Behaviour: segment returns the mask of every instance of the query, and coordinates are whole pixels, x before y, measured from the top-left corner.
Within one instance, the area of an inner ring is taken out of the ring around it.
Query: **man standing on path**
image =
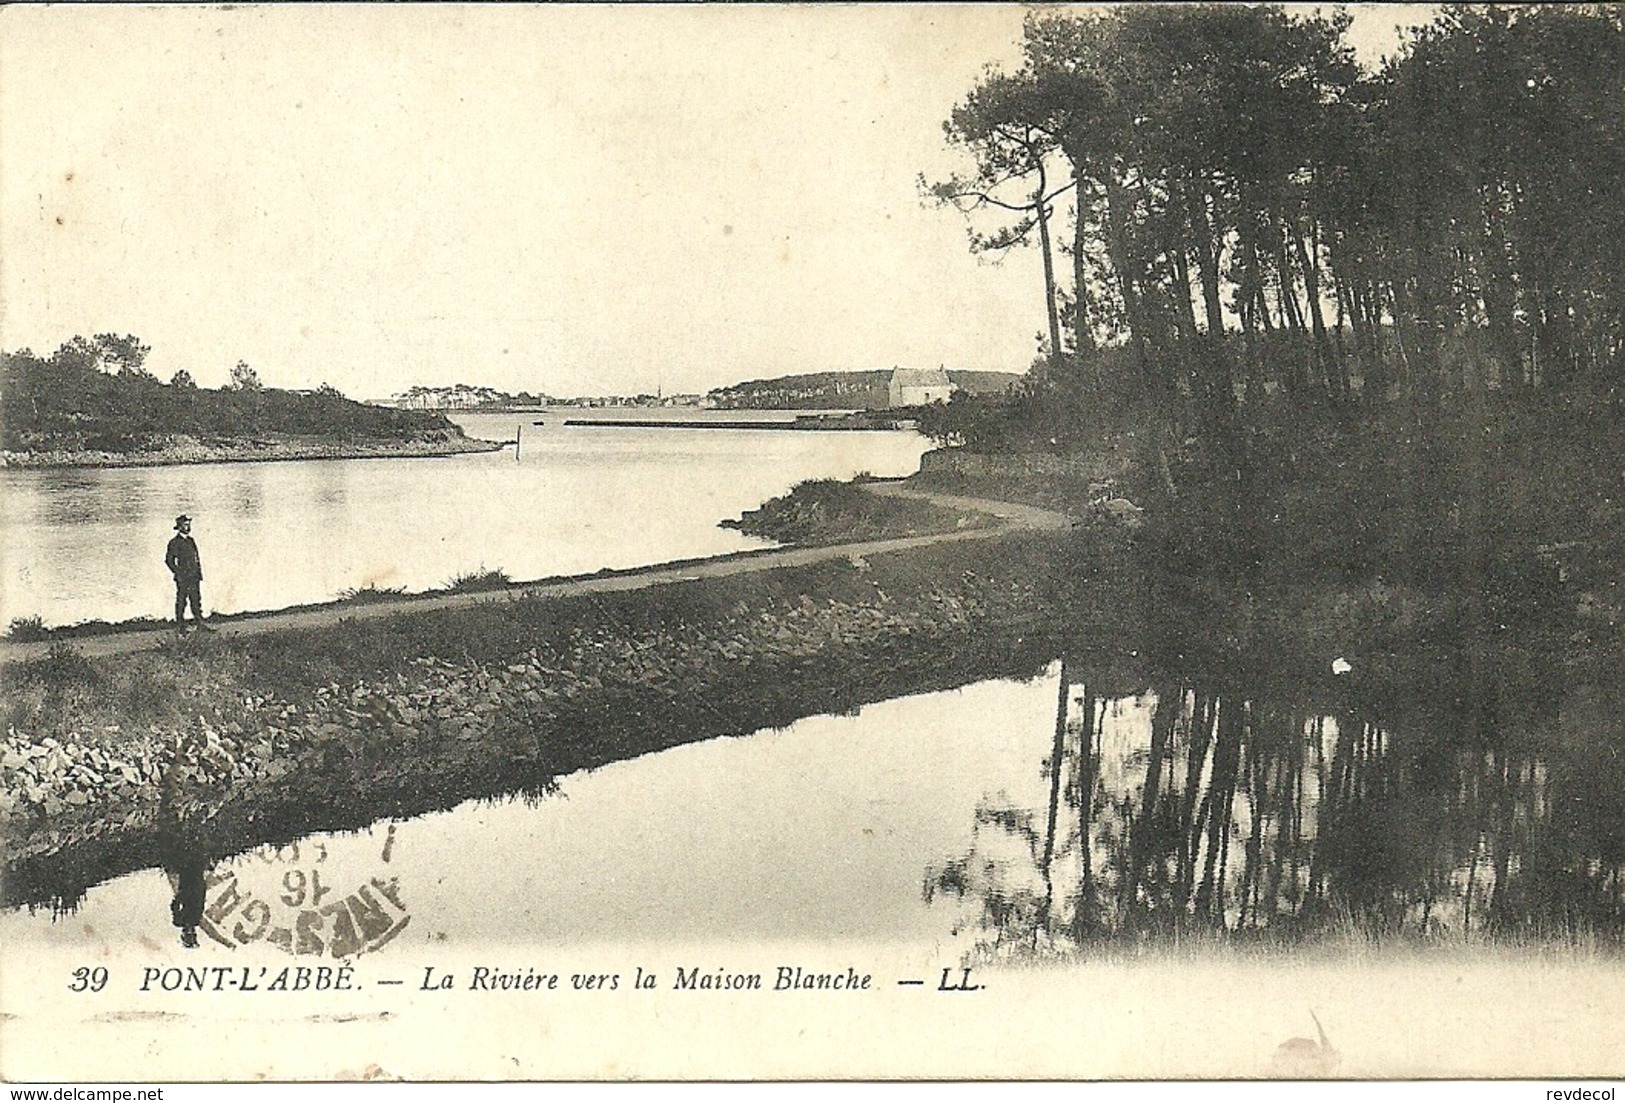
[[[176,534],[168,544],[165,562],[174,577],[176,587],[175,620],[177,631],[184,631],[184,616],[186,605],[190,603],[195,623],[201,630],[214,631],[204,620],[201,608],[201,584],[202,574],[199,552],[195,541],[190,534],[191,519],[181,514],[175,521]]]

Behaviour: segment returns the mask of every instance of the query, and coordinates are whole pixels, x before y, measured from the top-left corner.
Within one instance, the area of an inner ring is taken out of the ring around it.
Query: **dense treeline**
[[[1036,240],[1044,255],[1048,332],[1043,364],[1052,387],[1118,394],[1128,384],[1195,428],[1216,427],[1276,394],[1294,407],[1327,406],[1354,412],[1400,403],[1424,418],[1473,395],[1558,392],[1616,395],[1625,365],[1625,287],[1617,260],[1625,242],[1625,9],[1587,6],[1446,9],[1373,74],[1361,70],[1345,37],[1349,15],[1293,14],[1269,7],[1125,5],[1096,15],[1036,13],[1027,21],[1021,69],[989,73],[953,111],[945,132],[976,159],[973,174],[934,185],[936,197],[964,209],[1016,211],[1016,222],[972,241],[980,249]],[[1102,370],[1101,344],[1125,348],[1129,379]],[[1071,279],[1057,273],[1057,252],[1070,255]]]
[[[873,410],[886,409],[889,405],[889,385],[892,369],[819,372],[748,381],[714,389],[706,396],[717,409],[832,409],[855,408]],[[1024,378],[1014,373],[953,369],[946,369],[946,374],[955,387],[972,395],[1002,395],[1013,390]]]
[[[887,404],[887,385],[891,371],[877,370],[808,373],[765,379],[745,381],[711,390],[707,397],[717,409],[840,409],[845,408],[884,409]]]
[[[1478,593],[1486,632],[1492,593],[1519,595],[1549,570],[1552,546],[1578,548],[1565,572],[1576,593],[1607,595],[1625,562],[1625,439],[1615,425],[1625,393],[1625,114],[1625,7],[1446,8],[1372,74],[1354,62],[1347,17],[1251,6],[1125,5],[1087,16],[1038,12],[1027,20],[1021,68],[989,72],[952,112],[946,136],[974,156],[975,172],[932,189],[981,223],[996,210],[1015,220],[972,243],[989,250],[1032,241],[1044,255],[1048,335],[1026,392],[1001,402],[959,400],[933,413],[925,429],[937,438],[988,450],[1134,454],[1132,497],[1150,509],[1144,546],[1165,575],[1192,593],[1261,593],[1268,584],[1379,586],[1397,580],[1426,594]]]
[[[266,433],[351,439],[405,439],[429,432],[457,432],[442,415],[376,407],[354,402],[327,385],[312,394],[265,388],[248,365],[241,363],[233,370],[231,383],[218,390],[198,388],[184,370],[166,385],[143,367],[148,348],[133,337],[102,334],[90,339],[76,337],[45,358],[26,350],[0,355],[0,448],[22,452],[66,451],[133,452],[161,445],[170,438],[231,439]]]

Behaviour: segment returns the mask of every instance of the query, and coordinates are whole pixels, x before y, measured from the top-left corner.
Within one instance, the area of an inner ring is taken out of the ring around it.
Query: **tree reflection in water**
[[[1459,725],[1443,715],[1381,724],[1350,704],[1331,708],[1187,680],[1164,680],[1138,696],[1102,697],[1070,662],[1062,661],[1053,745],[1040,767],[1049,785],[1048,808],[1024,809],[999,796],[980,802],[969,852],[926,870],[924,897],[955,896],[972,904],[986,950],[1043,953],[1093,943],[1180,938],[1203,932],[1236,938],[1582,939],[1617,942],[1625,930],[1625,742],[1618,685],[1575,690],[1541,714],[1502,720],[1503,707],[1468,709],[1473,722]]]

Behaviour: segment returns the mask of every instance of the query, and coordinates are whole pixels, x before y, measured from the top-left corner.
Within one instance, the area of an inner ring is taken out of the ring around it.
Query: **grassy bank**
[[[985,511],[953,509],[924,500],[879,497],[854,484],[825,479],[800,482],[789,494],[772,499],[738,519],[721,522],[723,527],[787,544],[816,545],[894,538],[989,527],[997,523],[997,517]]]
[[[1070,545],[1028,538],[950,546],[608,595],[549,601],[502,597],[478,608],[408,615],[327,629],[179,642],[164,649],[98,662],[60,645],[42,660],[5,669],[7,738],[0,748],[0,802],[6,836],[5,903],[70,902],[88,886],[120,872],[156,864],[179,833],[215,859],[256,844],[448,807],[474,796],[545,789],[565,773],[693,740],[743,733],[908,692],[1041,669],[1061,645],[1054,610],[1075,604],[1077,581],[1089,577]]]

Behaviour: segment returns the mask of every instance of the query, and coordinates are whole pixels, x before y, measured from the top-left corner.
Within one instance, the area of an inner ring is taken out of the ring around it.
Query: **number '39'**
[[[104,989],[108,981],[108,970],[104,967],[81,967],[74,970],[72,975],[73,979],[69,985],[69,990],[75,992],[99,992]]]

